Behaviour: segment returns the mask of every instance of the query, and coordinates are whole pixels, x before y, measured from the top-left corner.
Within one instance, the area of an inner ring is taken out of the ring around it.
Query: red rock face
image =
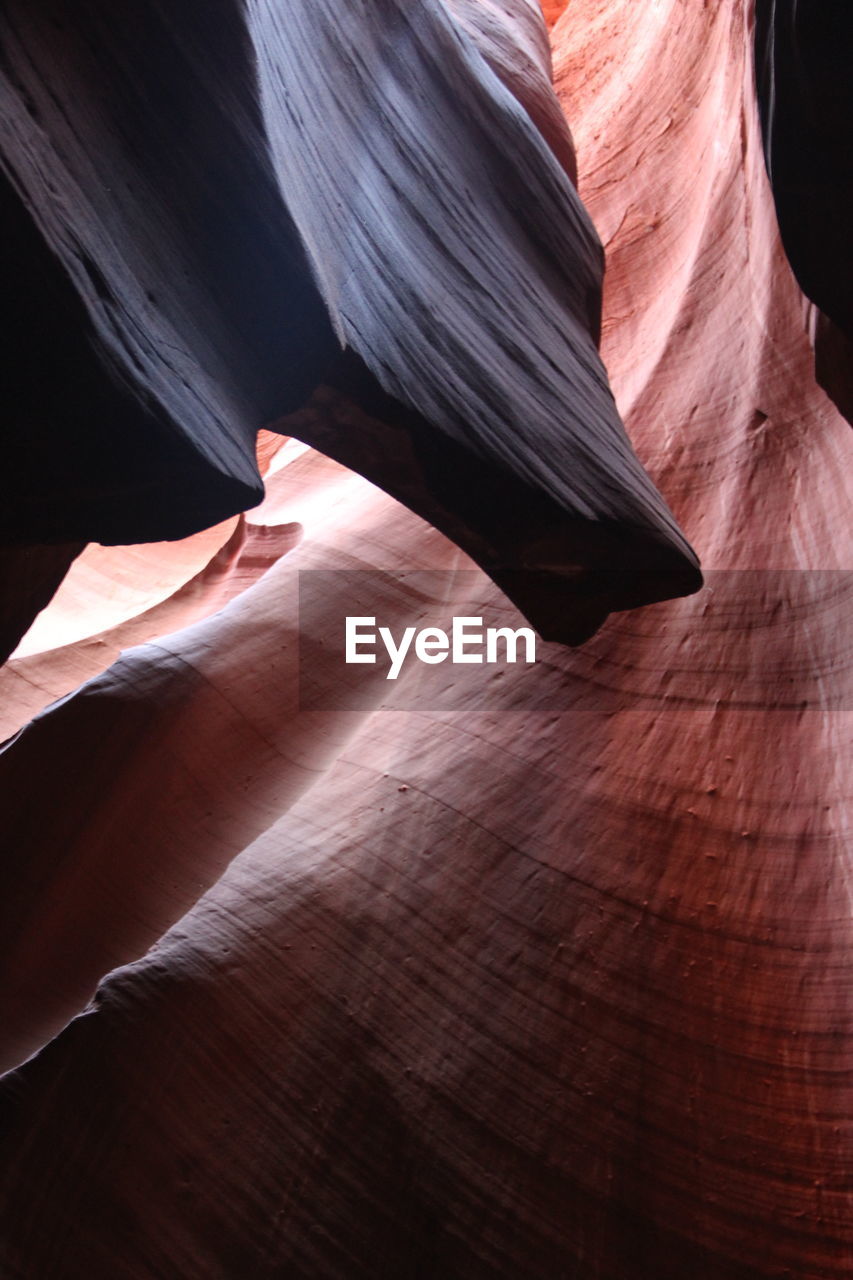
[[[0,758],[0,784],[10,843],[3,897],[5,1062],[11,1066],[57,1037],[3,1083],[7,1186],[5,1269],[10,1276],[430,1277],[625,1280],[837,1280],[851,1275],[850,601],[850,431],[814,379],[803,301],[780,246],[754,106],[749,13],[740,4],[572,2],[551,31],[556,86],[577,146],[579,189],[608,253],[601,350],[637,453],[704,560],[707,584],[698,595],[615,616],[580,650],[546,644],[506,697],[496,671],[449,679],[453,701],[420,692],[414,666],[395,683],[364,667],[358,700],[311,709],[299,668],[341,626],[340,579],[304,571],[373,569],[377,608],[395,628],[508,605],[444,535],[340,465],[291,443],[271,457],[264,505],[174,561],[166,548],[153,552],[138,614],[120,600],[100,613],[96,637],[13,660],[3,675],[22,720],[87,676],[91,683],[31,722]],[[350,424],[378,448],[382,438],[349,396],[353,382],[303,406],[319,436]],[[418,570],[441,571],[448,598],[411,589]],[[69,581],[65,610],[93,596],[85,574]],[[110,969],[84,1015],[62,1029]],[[314,596],[299,612],[300,570]]]
[[[555,23],[567,7],[567,0],[544,0],[541,6],[546,23],[549,28]]]

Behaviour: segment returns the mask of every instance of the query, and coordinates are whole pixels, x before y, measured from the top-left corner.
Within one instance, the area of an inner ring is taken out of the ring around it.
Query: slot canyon
[[[0,478],[0,788],[4,850],[0,864],[0,1277],[23,1280],[853,1280],[853,547],[853,13],[819,0],[278,0],[5,0],[2,31],[5,459]],[[458,618],[537,637],[535,661],[468,660],[446,640]],[[345,621],[355,616],[419,639],[390,680],[384,660],[343,661]]]

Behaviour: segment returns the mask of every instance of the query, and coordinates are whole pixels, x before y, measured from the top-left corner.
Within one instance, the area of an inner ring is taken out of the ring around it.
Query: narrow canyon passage
[[[240,281],[208,278],[210,244],[170,318],[219,317],[180,358],[203,369],[201,400],[221,437],[174,444],[174,478],[198,451],[216,524],[177,541],[87,547],[0,676],[4,841],[0,950],[3,1275],[15,1280],[303,1279],[840,1280],[853,1275],[851,944],[851,428],[816,378],[806,301],[782,249],[755,103],[752,6],[739,0],[582,0],[546,5],[555,100],[538,8],[526,0],[318,4],[335,66],[322,87],[328,111],[363,93],[389,29],[405,51],[442,38],[427,82],[383,82],[379,116],[418,101],[420,135],[446,148],[411,152],[394,192],[411,225],[359,177],[335,212],[356,228],[337,240],[334,218],[305,233],[295,195],[292,273],[306,305],[304,386],[275,381],[276,360],[241,361],[257,334],[244,316],[237,345],[228,310]],[[311,700],[343,621],[342,586],[364,573],[366,611],[397,631],[479,614],[513,628],[571,605],[589,637],[573,648],[545,636],[526,667],[357,669]],[[288,30],[308,9],[269,2],[244,6],[261,53],[257,84],[276,174],[308,201],[320,126],[301,116],[311,147],[286,160],[300,98],[278,75]],[[441,187],[439,237],[425,233],[404,193],[417,178],[428,214],[432,188],[474,166],[464,147],[485,136],[484,84],[500,107],[507,184],[495,149],[489,189]],[[239,124],[255,111],[222,49],[203,71]],[[485,280],[438,274],[449,240],[474,236]],[[92,533],[70,523],[43,567],[46,586]],[[595,286],[595,236],[606,252],[598,359],[586,285]],[[367,260],[401,310],[382,315],[358,271]],[[447,114],[475,66],[470,118]],[[369,163],[391,176],[388,125]],[[574,453],[548,453],[560,433],[560,395]],[[270,287],[253,323],[269,324],[279,303]],[[278,217],[278,195],[263,185],[263,223]],[[263,476],[264,500],[240,512],[255,476]],[[563,318],[568,335],[562,364],[549,344]],[[489,400],[498,369],[517,399]],[[20,590],[19,628],[41,603]],[[446,156],[446,171],[416,171],[426,155]],[[541,195],[537,209],[521,207],[522,179]],[[341,326],[360,364],[336,356]],[[533,331],[538,298],[553,327]],[[175,407],[164,371],[159,404]],[[264,421],[255,461],[251,422]]]

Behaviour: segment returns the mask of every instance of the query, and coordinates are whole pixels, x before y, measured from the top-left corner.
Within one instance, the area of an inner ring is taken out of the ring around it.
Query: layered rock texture
[[[10,645],[86,541],[193,534],[181,542],[86,548],[0,678],[4,719],[2,949],[3,1274],[13,1278],[272,1277],[647,1280],[836,1280],[853,1275],[851,1161],[851,430],[815,378],[806,303],[782,249],[756,105],[753,11],[738,0],[578,0],[550,7],[554,83],[570,134],[546,94],[547,50],[530,4],[332,4],[129,6],[122,24],[95,8],[6,7],[16,141],[45,191],[60,156],[69,187],[44,205],[16,169],[8,204],[20,237],[18,402],[27,406],[7,512]],[[546,641],[529,668],[438,668],[438,685],[410,665],[393,684],[378,665],[318,695],[314,680],[359,573],[373,612],[397,630],[475,613],[521,624],[500,586],[551,636],[588,641],[577,649]],[[598,233],[607,256],[597,355]],[[153,65],[169,90],[150,93]]]
[[[308,441],[372,478],[456,540],[508,590],[544,634],[572,642],[585,639],[610,611],[696,590],[701,581],[694,554],[630,448],[597,353],[602,267],[601,246],[573,185],[575,152],[548,82],[548,49],[541,18],[529,0],[344,4],[340,0],[172,5],[136,0],[117,19],[98,5],[55,0],[36,6],[9,4],[2,19],[7,61],[2,93],[9,129],[3,208],[14,268],[6,301],[14,337],[6,395],[16,407],[0,531],[25,542],[87,540],[122,542],[181,536],[257,503],[262,491],[253,453],[257,429],[299,409],[329,382],[338,395],[323,400],[326,431],[305,411],[292,426]]]

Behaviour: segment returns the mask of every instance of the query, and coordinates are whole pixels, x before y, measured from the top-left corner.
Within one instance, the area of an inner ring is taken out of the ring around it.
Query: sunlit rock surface
[[[48,604],[65,576],[71,563],[83,548],[83,544],[61,544],[54,545],[13,545],[0,548],[0,663],[17,649],[20,640],[30,629],[35,618]]]
[[[72,695],[34,720],[0,757],[7,852],[3,889],[4,1052],[9,1066],[58,1037],[4,1082],[5,1272],[8,1276],[401,1277],[589,1277],[593,1280],[835,1280],[852,1275],[851,1207],[850,606],[851,435],[814,378],[803,301],[780,246],[755,110],[749,17],[740,4],[572,2],[552,30],[555,77],[577,149],[579,190],[608,252],[601,349],[631,440],[708,569],[698,595],[614,617],[580,650],[546,645],[506,699],[497,668],[475,681],[450,672],[450,706],[418,696],[416,667],[392,686],[367,667],[359,703],[311,710],[299,680],[299,656],[341,623],[334,578],[313,577],[312,634],[300,634],[300,570],[378,570],[381,610],[391,625],[447,621],[448,601],[412,598],[407,573],[458,570],[452,611],[511,610],[495,587],[440,533],[342,466],[291,443],[267,448],[266,502],[195,549],[153,549],[137,613],[124,597],[102,606],[93,636],[23,654],[5,668],[12,731],[55,696]],[[364,441],[383,439],[350,367],[299,409],[322,433],[354,421]],[[91,609],[93,562],[61,607]],[[83,1016],[60,1030],[114,966]]]

